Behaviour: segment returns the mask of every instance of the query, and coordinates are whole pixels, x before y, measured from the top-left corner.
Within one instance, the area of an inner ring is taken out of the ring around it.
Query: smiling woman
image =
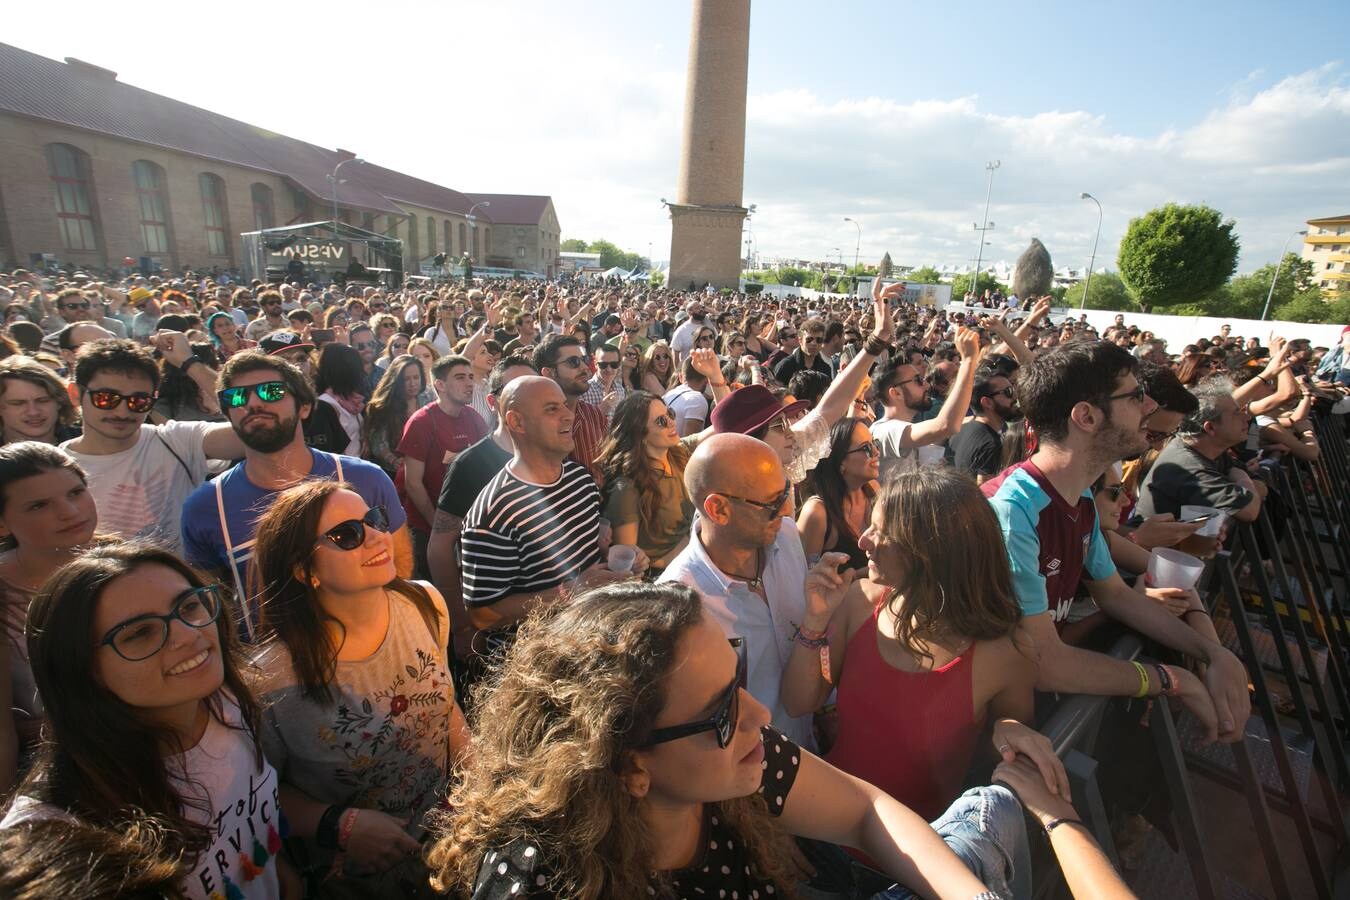
[[[345,483],[312,480],[281,493],[258,524],[255,573],[263,600],[265,641],[255,660],[262,675],[257,689],[266,702],[261,740],[268,759],[281,772],[281,794],[293,835],[302,840],[314,877],[328,877],[324,891],[350,890],[363,896],[416,897],[428,892],[426,870],[414,854],[422,816],[444,794],[452,766],[468,746],[468,730],[455,698],[448,665],[449,619],[444,600],[430,583],[404,581],[395,574],[388,517],[383,507],[371,507]],[[340,851],[342,864],[330,872]]]
[[[0,826],[13,829],[52,819],[71,820],[101,830],[110,848],[137,831],[126,822],[153,818],[163,825],[163,843],[146,843],[146,863],[181,855],[186,872],[181,889],[187,897],[234,896],[247,884],[250,896],[274,898],[280,895],[280,824],[275,770],[265,762],[256,741],[257,705],[243,682],[227,592],[164,551],[126,544],[95,548],[62,568],[33,600],[26,626],[34,677],[46,705],[49,740]],[[240,834],[254,835],[252,854],[241,854],[235,849]]]

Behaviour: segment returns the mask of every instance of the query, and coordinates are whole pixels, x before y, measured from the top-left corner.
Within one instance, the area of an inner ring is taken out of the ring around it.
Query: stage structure
[[[297,280],[307,283],[345,285],[349,283],[382,285],[391,291],[401,286],[403,280],[402,241],[341,222],[325,221],[278,227],[241,234],[245,278],[260,278],[270,283]]]

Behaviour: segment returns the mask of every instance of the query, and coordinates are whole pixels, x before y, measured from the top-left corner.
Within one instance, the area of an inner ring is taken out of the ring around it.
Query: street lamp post
[[[978,277],[982,261],[982,255],[988,230],[994,229],[994,224],[988,221],[988,215],[992,194],[992,185],[994,173],[1001,165],[1001,161],[994,160],[986,163],[986,169],[989,173],[989,180],[983,219],[981,225],[974,226],[974,230],[980,232],[979,245],[977,253],[975,270],[972,276],[971,290],[973,295],[978,295]]]
[[[364,160],[358,157],[353,157],[339,161],[332,171],[327,177],[331,186],[332,198],[332,210],[333,232],[335,237],[337,233],[336,226],[338,216],[338,211],[337,188],[338,184],[346,182],[337,178],[338,171],[348,163],[363,164]]]
[[[1277,264],[1277,268],[1275,272],[1261,316],[1261,320],[1265,320],[1269,311],[1274,289],[1281,269],[1284,257],[1287,252],[1289,244],[1294,236],[1307,236],[1307,230],[1302,230],[1293,233],[1287,239],[1283,247]]]
[[[466,215],[466,219],[470,227],[472,236],[471,241],[473,251],[470,255],[474,263],[482,263],[477,258],[476,220],[473,214],[478,207],[490,207],[490,201],[479,201],[472,205]]]
[[[848,217],[844,217],[844,221],[853,223],[857,231],[857,240],[855,244],[855,279],[857,269],[859,264],[861,229],[860,225],[855,219]]]
[[[1081,192],[1080,199],[1092,200],[1097,206],[1099,213],[1099,218],[1086,278],[1082,300],[1080,304],[1080,310],[1084,309],[1087,297],[1095,261],[1095,254],[1098,244],[1102,222],[1102,208],[1100,202],[1088,192]]]

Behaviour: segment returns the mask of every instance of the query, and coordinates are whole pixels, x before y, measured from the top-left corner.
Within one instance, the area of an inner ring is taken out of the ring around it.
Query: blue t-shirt
[[[1088,490],[1073,504],[1066,502],[1031,461],[1023,461],[980,486],[996,514],[1003,534],[1017,598],[1026,617],[1049,612],[1057,625],[1066,618],[1082,576],[1093,581],[1105,579],[1117,571],[1099,526],[1095,504]]]
[[[241,625],[241,635],[250,640],[257,618],[256,606],[250,595],[249,567],[252,560],[257,523],[280,491],[258,487],[247,478],[244,462],[240,462],[214,479],[198,486],[183,504],[181,520],[182,552],[187,562],[200,568],[231,573],[239,598],[247,598],[248,615]],[[388,515],[391,530],[396,530],[406,524],[406,515],[392,482],[379,466],[358,458],[341,456],[341,479],[350,483],[369,506],[383,505]],[[339,459],[336,455],[307,448],[313,463],[306,479],[336,479]],[[229,535],[222,530],[222,508],[224,523]]]

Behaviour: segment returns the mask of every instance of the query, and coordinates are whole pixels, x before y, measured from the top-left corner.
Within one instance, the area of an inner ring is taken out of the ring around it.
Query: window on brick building
[[[47,147],[55,210],[63,245],[68,250],[97,250],[94,215],[90,187],[90,169],[88,156],[82,151],[67,144],[51,144]]]
[[[144,253],[165,253],[169,252],[168,220],[168,202],[164,170],[158,165],[147,160],[138,160],[133,163],[133,177],[139,202],[141,241]]]
[[[447,255],[453,254],[452,237],[452,230],[450,220],[443,220],[442,234],[444,246],[442,248]]]
[[[463,222],[458,225],[460,255],[463,255],[468,252],[468,243],[466,235],[466,226]]]
[[[200,173],[199,180],[203,209],[207,248],[208,253],[213,256],[229,256],[228,228],[226,210],[226,191],[224,182],[220,177],[210,173]]]
[[[253,183],[250,189],[255,230],[261,230],[273,227],[275,223],[273,192],[270,187],[262,183]]]
[[[428,216],[426,220],[426,244],[424,256],[432,256],[436,251],[436,232],[435,221],[433,217]]]

